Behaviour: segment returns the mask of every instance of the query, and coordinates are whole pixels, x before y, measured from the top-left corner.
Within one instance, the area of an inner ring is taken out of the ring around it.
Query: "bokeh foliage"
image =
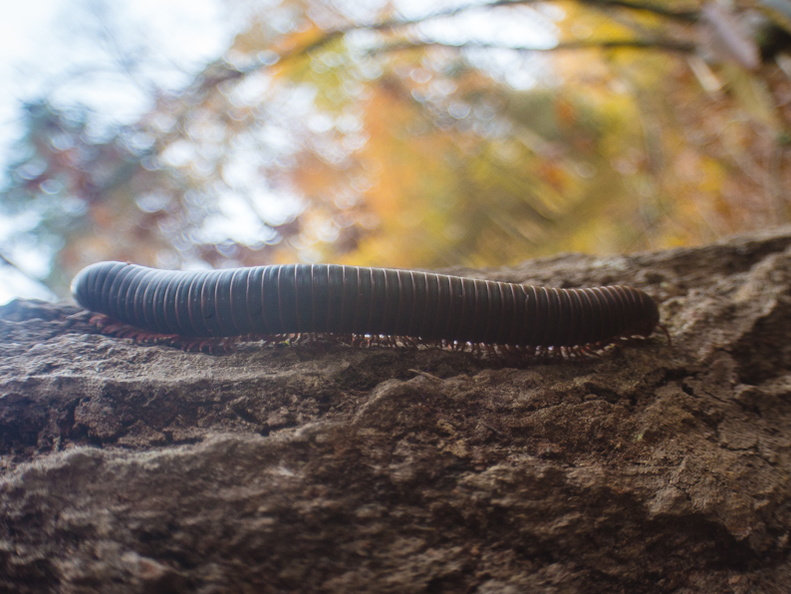
[[[26,136],[19,141],[0,207],[19,220],[19,232],[1,248],[9,254],[20,246],[47,250],[54,262],[48,284],[61,290],[77,268],[99,259],[120,259],[161,266],[257,264],[303,260],[394,266],[498,265],[568,249],[607,253],[701,243],[729,233],[785,223],[790,217],[788,136],[791,60],[787,52],[791,1],[735,3],[624,0],[504,1],[439,6],[417,18],[401,15],[398,2],[347,3],[329,0],[284,0],[245,4],[247,19],[229,49],[179,92],[152,91],[151,108],[133,125],[95,130],[89,110],[54,108],[47,96],[26,106]],[[505,23],[525,29],[525,44],[475,33]],[[539,33],[556,41],[527,43]]]

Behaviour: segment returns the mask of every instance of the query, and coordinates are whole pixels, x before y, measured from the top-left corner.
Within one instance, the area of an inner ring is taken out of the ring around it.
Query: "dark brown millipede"
[[[559,289],[467,278],[408,270],[330,265],[278,265],[194,272],[168,271],[119,262],[102,262],[85,267],[73,280],[72,291],[78,304],[102,315],[101,324],[108,333],[149,341],[168,340],[189,347],[222,343],[230,337],[273,337],[326,334],[359,337],[387,344],[424,344],[500,352],[581,354],[603,347],[624,338],[651,335],[659,323],[659,313],[655,301],[641,290],[625,286]]]

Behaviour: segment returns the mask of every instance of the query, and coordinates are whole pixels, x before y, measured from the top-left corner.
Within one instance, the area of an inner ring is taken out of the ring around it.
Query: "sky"
[[[222,0],[136,0],[128,2],[113,0],[31,0],[27,2],[9,2],[3,8],[3,17],[0,21],[0,163],[0,171],[10,161],[13,142],[22,134],[20,107],[24,102],[36,99],[57,85],[57,98],[66,105],[78,101],[120,122],[131,122],[147,108],[146,99],[139,86],[152,82],[166,88],[176,89],[185,84],[206,62],[219,56],[230,43],[235,27]],[[16,297],[54,299],[53,295],[12,268],[0,263],[0,305]],[[118,61],[126,58],[130,49],[148,65],[145,71],[122,80],[118,77],[103,77],[95,69],[105,61]],[[16,264],[34,274],[42,272],[34,253]],[[0,217],[0,236],[14,223]],[[103,39],[103,48],[97,53],[96,40]]]

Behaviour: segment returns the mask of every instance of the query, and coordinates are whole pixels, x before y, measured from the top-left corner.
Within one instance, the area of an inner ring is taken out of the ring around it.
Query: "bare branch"
[[[372,29],[379,30],[419,24],[440,18],[452,17],[471,10],[500,8],[501,7],[525,5],[546,4],[547,0],[495,0],[491,2],[475,2],[462,5],[452,8],[431,13],[412,19],[392,19],[375,23],[356,25],[351,29]],[[699,12],[692,10],[673,10],[663,5],[646,2],[627,0],[578,0],[584,4],[615,7],[651,13],[670,19],[688,22],[696,22],[699,18]]]
[[[6,266],[11,268],[24,277],[40,287],[40,288],[49,293],[50,297],[57,300],[58,295],[48,284],[41,279],[33,276],[24,270],[8,258],[2,254],[0,254],[0,266]]]
[[[431,13],[411,19],[396,18],[372,23],[354,24],[328,31],[312,42],[263,60],[256,61],[245,67],[235,67],[221,58],[209,64],[182,93],[198,96],[208,92],[224,82],[240,79],[263,68],[305,56],[353,32],[366,30],[385,31],[417,25],[433,20],[452,17],[471,10],[488,10],[503,7],[543,4],[546,0],[493,0],[489,2],[473,2],[452,8]],[[694,44],[671,39],[649,38],[645,39],[602,40],[575,40],[562,42],[550,47],[525,47],[503,46],[478,42],[470,42],[460,45],[445,44],[438,41],[393,42],[372,50],[374,53],[430,47],[507,49],[523,52],[541,52],[594,49],[655,49],[674,52],[691,53],[696,50]],[[669,19],[691,22],[698,20],[698,13],[691,11],[673,11],[662,6],[636,0],[577,0],[590,6],[611,7],[650,12]],[[185,111],[176,116],[177,123],[172,132],[161,136],[150,152],[155,155],[176,135],[187,115]]]
[[[600,40],[576,40],[561,42],[549,47],[536,47],[516,46],[478,42],[466,42],[462,44],[450,44],[434,40],[409,42],[397,42],[386,44],[374,50],[373,53],[398,51],[428,47],[441,47],[455,49],[502,49],[523,52],[551,52],[571,50],[598,49],[658,49],[666,51],[685,53],[691,53],[695,51],[695,44],[669,39],[604,39]]]
[[[596,5],[604,7],[609,6],[652,13],[666,18],[690,23],[694,23],[699,19],[700,15],[699,11],[693,10],[682,10],[678,11],[670,9],[663,5],[655,4],[651,2],[643,2],[627,0],[582,0],[585,4]]]
[[[363,30],[384,31],[417,25],[441,18],[449,18],[471,10],[488,10],[502,7],[541,4],[546,0],[494,0],[490,2],[478,3],[474,2],[409,19],[396,18],[370,23],[354,24],[329,31],[316,40],[277,56],[277,61],[281,62],[307,55],[350,33]],[[663,39],[629,40],[580,41],[562,42],[550,48],[538,48],[516,47],[502,48],[520,51],[549,51],[597,48],[610,48],[658,49],[688,53],[693,50],[693,45],[678,41]],[[578,0],[582,3],[594,6],[623,8],[632,10],[649,12],[669,19],[692,23],[699,19],[699,11],[675,11],[661,5],[631,0]],[[204,88],[222,82],[242,77],[272,63],[254,63],[240,70],[222,62],[222,74],[211,76],[202,76],[199,80]],[[389,44],[384,50],[408,49],[409,43]],[[417,47],[443,44],[437,42],[416,42],[411,45]],[[484,44],[469,42],[462,47],[484,47]],[[217,68],[220,64],[216,63],[211,66]]]

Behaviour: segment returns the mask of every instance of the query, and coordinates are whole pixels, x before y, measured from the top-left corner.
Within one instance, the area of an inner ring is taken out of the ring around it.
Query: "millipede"
[[[476,279],[411,270],[319,264],[275,265],[203,271],[168,271],[120,262],[97,262],[80,271],[71,283],[74,300],[95,314],[92,321],[106,333],[146,343],[169,343],[189,350],[228,351],[240,339],[282,340],[325,335],[356,344],[435,346],[495,355],[566,356],[591,354],[623,339],[650,336],[658,326],[659,312],[656,302],[642,290],[622,285],[561,289]]]

